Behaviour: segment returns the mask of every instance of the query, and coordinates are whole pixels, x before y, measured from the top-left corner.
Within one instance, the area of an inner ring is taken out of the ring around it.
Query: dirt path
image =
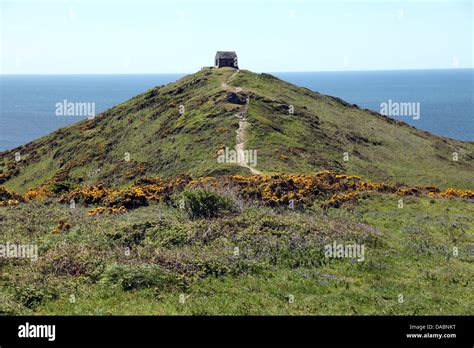
[[[239,70],[236,70],[227,80],[222,82],[221,85],[222,88],[227,91],[234,91],[234,89],[233,88],[228,86],[227,83],[227,82],[231,82],[236,76],[238,74]]]
[[[250,170],[252,174],[257,175],[263,175],[260,171],[249,165],[245,160],[245,151],[246,133],[245,131],[249,124],[246,119],[248,104],[245,104],[239,112],[237,116],[239,117],[239,127],[236,131],[236,144],[235,148],[237,155],[237,164]],[[221,87],[225,90],[230,91],[237,93],[241,92],[242,90],[238,91],[234,88],[227,85],[227,82],[231,81],[235,78],[239,71],[237,70],[225,81],[221,83]]]
[[[243,167],[248,168],[252,174],[259,175],[263,175],[260,171],[251,166],[245,162],[245,147],[244,149],[245,141],[245,130],[249,124],[246,120],[246,115],[248,106],[247,103],[244,107],[244,110],[241,111],[239,115],[240,120],[239,121],[239,127],[236,131],[237,135],[236,136],[236,144],[235,149],[237,153],[238,164]]]

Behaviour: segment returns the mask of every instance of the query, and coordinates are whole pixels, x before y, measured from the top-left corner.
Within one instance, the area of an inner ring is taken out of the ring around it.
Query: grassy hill
[[[85,120],[61,129],[23,146],[1,153],[3,165],[0,180],[6,188],[20,192],[50,182],[68,181],[76,184],[102,182],[112,185],[123,185],[138,177],[149,176],[174,177],[181,174],[196,176],[234,174],[251,174],[248,169],[234,163],[218,163],[217,159],[220,148],[235,148],[239,118],[235,115],[246,108],[246,149],[257,151],[257,169],[264,174],[280,172],[295,173],[311,173],[324,169],[332,169],[370,179],[396,181],[411,184],[434,185],[441,187],[474,188],[471,175],[474,170],[474,144],[436,136],[368,110],[361,109],[339,99],[298,87],[267,74],[256,74],[249,71],[224,68],[220,69],[206,69],[185,77],[174,83],[154,88],[102,113],[92,120]],[[459,160],[453,162],[453,151],[458,154]],[[21,161],[15,161],[15,155],[21,153]]]
[[[87,315],[198,315],[219,314],[260,315],[301,314],[358,315],[471,315],[474,302],[472,289],[474,266],[472,254],[474,184],[472,180],[474,144],[438,137],[335,98],[286,83],[272,76],[227,68],[203,70],[169,85],[156,87],[91,119],[64,128],[18,148],[2,153],[3,163],[0,191],[0,250],[4,254],[6,244],[37,246],[37,257],[0,257],[0,314]],[[220,149],[236,147],[241,150],[258,150],[257,166],[219,162]],[[331,245],[364,248],[363,256],[326,254]],[[459,161],[452,161],[452,152],[458,152]],[[15,161],[15,153],[20,153],[21,161]]]

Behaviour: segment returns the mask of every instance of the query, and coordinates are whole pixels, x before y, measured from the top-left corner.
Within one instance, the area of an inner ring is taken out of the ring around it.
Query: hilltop
[[[324,95],[283,81],[271,75],[229,68],[214,69],[207,68],[167,85],[153,88],[92,118],[63,128],[32,142],[0,154],[3,162],[0,180],[7,189],[23,193],[32,188],[54,182],[67,182],[76,185],[101,182],[113,186],[122,186],[138,178],[159,176],[165,178],[189,175],[193,177],[206,176],[294,173],[310,174],[325,169],[361,176],[373,180],[469,189],[474,187],[471,176],[474,171],[474,142],[463,142],[434,135],[372,111],[360,108],[335,97]],[[237,152],[257,150],[256,167],[236,161],[232,163],[217,160],[222,151],[237,148]],[[20,153],[21,161],[15,161],[15,153]],[[458,161],[453,161],[453,152],[458,154]]]

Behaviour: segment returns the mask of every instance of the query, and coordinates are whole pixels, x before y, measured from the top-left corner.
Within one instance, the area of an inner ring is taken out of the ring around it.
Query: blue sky
[[[1,74],[161,73],[189,73],[211,64],[216,50],[237,50],[240,66],[257,72],[373,70],[404,69],[473,68],[473,6],[471,1],[323,1],[193,0],[156,1],[140,0],[1,0]]]

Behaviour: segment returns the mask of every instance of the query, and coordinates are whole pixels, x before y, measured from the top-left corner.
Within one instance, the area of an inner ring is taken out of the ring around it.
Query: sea
[[[352,104],[386,114],[396,119],[404,121],[417,128],[439,135],[459,140],[474,141],[474,69],[450,69],[446,70],[366,71],[323,72],[280,72],[272,74],[291,83],[325,94],[340,98]],[[88,114],[76,114],[70,115],[66,112],[58,112],[58,105],[92,104],[97,114],[125,101],[132,97],[153,87],[175,81],[186,74],[145,74],[127,75],[0,75],[0,151],[11,149],[26,143],[58,129],[88,117]]]

